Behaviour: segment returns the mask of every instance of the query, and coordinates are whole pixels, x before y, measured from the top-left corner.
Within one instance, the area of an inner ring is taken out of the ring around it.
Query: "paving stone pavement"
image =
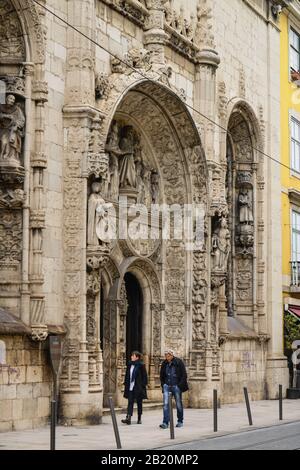
[[[185,410],[185,423],[183,429],[175,429],[175,441],[170,441],[170,430],[162,430],[158,428],[163,414],[160,410],[146,411],[143,416],[143,425],[136,425],[136,414],[131,426],[121,425],[122,416],[118,414],[117,419],[120,426],[120,434],[123,450],[138,450],[162,448],[172,445],[190,442],[204,437],[219,436],[229,433],[249,430],[247,414],[245,404],[235,404],[233,405],[224,405],[219,411],[219,434],[213,434],[213,419],[212,410],[201,410],[189,409]],[[57,430],[56,450],[115,450],[116,446],[110,416],[104,416],[102,425],[96,426],[67,427],[59,426]],[[0,450],[49,450],[50,436],[50,426],[39,429],[13,432],[0,434]],[[252,403],[252,408],[254,428],[267,427],[282,424],[279,420],[279,407],[277,401],[262,401]],[[300,421],[300,401],[284,400],[284,423]]]

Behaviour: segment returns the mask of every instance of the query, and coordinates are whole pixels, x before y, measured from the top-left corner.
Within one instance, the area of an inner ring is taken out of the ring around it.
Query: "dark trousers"
[[[135,398],[134,393],[135,392],[129,392],[128,403],[127,415],[131,417],[133,414],[134,403],[135,399],[137,403],[138,414],[139,418],[142,414],[142,405],[143,399],[141,398]]]

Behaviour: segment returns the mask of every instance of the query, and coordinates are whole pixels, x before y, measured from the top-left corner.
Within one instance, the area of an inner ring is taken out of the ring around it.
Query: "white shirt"
[[[135,366],[133,365],[131,365],[130,374],[130,391],[133,391],[135,384],[135,380],[132,380],[132,377]]]

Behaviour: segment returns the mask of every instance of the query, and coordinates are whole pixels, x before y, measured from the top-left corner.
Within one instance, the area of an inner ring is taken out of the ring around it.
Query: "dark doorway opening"
[[[137,350],[141,352],[142,348],[143,340],[143,296],[142,291],[138,282],[135,276],[128,272],[125,276],[125,283],[127,296],[128,306],[126,329],[126,354],[127,360],[130,360],[130,356],[132,351]]]

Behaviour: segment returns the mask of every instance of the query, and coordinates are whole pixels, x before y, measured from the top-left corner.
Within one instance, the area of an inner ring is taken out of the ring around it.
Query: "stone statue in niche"
[[[139,193],[137,199],[137,203],[140,204],[144,204],[145,198],[145,186],[143,178],[143,163],[141,158],[140,157],[135,161],[136,173],[137,186]]]
[[[213,234],[212,243],[213,268],[218,271],[227,271],[227,264],[230,251],[231,247],[230,236],[230,232],[228,228],[226,217],[222,217],[218,227],[215,230]]]
[[[238,200],[239,206],[239,218],[240,224],[244,224],[251,225],[254,223],[253,211],[252,206],[252,195],[250,191],[246,188],[242,188],[240,191]]]
[[[92,185],[92,192],[89,198],[88,205],[88,246],[97,246],[103,243],[110,243],[112,235],[110,219],[109,214],[109,209],[111,208],[111,204],[106,203],[101,194],[101,183],[95,181]]]
[[[144,166],[143,170],[143,174],[144,192],[145,192],[144,199],[143,203],[148,207],[152,206],[151,205],[151,198],[152,200],[151,193],[151,169],[146,166]]]
[[[110,155],[109,170],[110,174],[109,191],[108,197],[113,200],[118,200],[120,182],[119,171],[119,159],[122,154],[119,144],[120,137],[119,134],[119,124],[115,121],[112,126],[111,130],[108,137],[108,141],[106,149]]]
[[[114,121],[111,127],[107,141],[106,150],[110,156],[110,162],[109,166],[110,172],[108,195],[109,199],[117,201],[120,190],[127,190],[136,192],[136,202],[150,207],[151,203],[159,203],[159,174],[146,163],[147,159],[143,153],[138,135],[132,126],[125,126],[121,128],[118,122]]]
[[[135,158],[134,154],[135,150],[135,134],[134,130],[132,126],[125,126],[122,130],[122,137],[120,141],[120,147],[122,154],[120,169],[120,188],[125,189],[127,188],[132,189],[136,189],[137,185],[137,181],[135,163]]]
[[[151,174],[151,190],[152,204],[158,204],[159,202],[159,191],[160,193],[159,182],[160,180],[159,175],[154,169]]]
[[[25,117],[19,104],[17,103],[14,95],[10,94],[6,97],[6,105],[0,105],[0,164],[3,164],[11,166],[20,166],[21,164],[22,138],[24,137]]]

